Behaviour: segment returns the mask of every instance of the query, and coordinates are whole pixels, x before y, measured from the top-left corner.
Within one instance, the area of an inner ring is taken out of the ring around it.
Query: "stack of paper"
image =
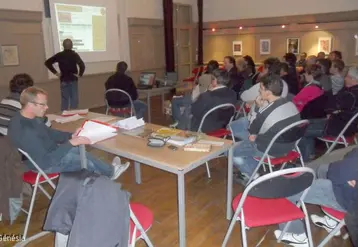
[[[89,111],[88,109],[80,109],[76,110],[72,110],[66,111],[66,110],[62,112],[62,116],[70,116],[78,114],[79,115],[87,115]]]
[[[83,136],[88,138],[91,140],[91,144],[97,143],[98,142],[115,136],[118,134],[116,128],[107,124],[93,121],[89,120],[88,120],[83,124],[82,129],[79,133],[78,136]]]
[[[138,119],[134,116],[129,118],[128,118],[118,121],[117,122],[113,124],[113,126],[118,127],[122,129],[129,130],[137,128],[145,125],[143,118],[139,119]]]
[[[83,118],[83,117],[77,114],[69,116],[61,116],[50,114],[47,115],[47,116],[50,121],[54,121],[58,123],[67,123],[71,122],[76,121]]]

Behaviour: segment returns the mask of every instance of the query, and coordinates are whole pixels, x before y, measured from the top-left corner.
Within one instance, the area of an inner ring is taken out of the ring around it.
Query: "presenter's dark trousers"
[[[77,109],[79,100],[78,91],[78,81],[68,81],[70,82],[61,81],[61,87],[60,85],[61,91],[61,109],[62,111],[72,109]]]

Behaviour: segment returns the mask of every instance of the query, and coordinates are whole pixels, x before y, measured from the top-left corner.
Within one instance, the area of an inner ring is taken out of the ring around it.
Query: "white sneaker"
[[[338,224],[339,223],[326,215],[322,217],[314,214],[313,214],[310,216],[313,223],[317,226],[323,228],[329,233],[335,229],[335,228]],[[333,236],[340,236],[341,234],[340,230]]]
[[[178,126],[179,122],[177,121],[176,121],[172,124],[168,126],[171,128],[176,128]]]
[[[283,236],[281,242],[287,245],[297,247],[309,247],[309,244],[308,239],[305,233],[299,234],[288,233],[286,232]],[[281,230],[275,230],[274,233],[275,236],[277,240],[278,240],[282,232]]]
[[[123,172],[127,170],[130,164],[131,163],[127,162],[124,164],[121,163],[121,159],[120,158],[116,156],[113,160],[112,163],[113,168],[114,166],[113,174],[111,178],[112,180],[116,180]]]

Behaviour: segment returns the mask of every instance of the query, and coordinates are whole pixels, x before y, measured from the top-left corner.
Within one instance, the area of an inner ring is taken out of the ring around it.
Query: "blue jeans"
[[[308,127],[305,134],[302,138],[298,145],[302,155],[303,160],[305,161],[309,161],[310,157],[310,156],[314,155],[315,151],[315,138],[320,137],[324,135],[325,126],[327,121],[327,119],[311,119]]]
[[[189,111],[192,101],[191,96],[190,94],[186,94],[185,96],[173,98],[171,103],[172,109],[172,116],[174,120],[174,121],[178,121],[182,120],[182,115],[180,109],[182,107],[186,108],[185,109],[183,115],[188,116],[186,115],[190,115],[190,111]]]
[[[313,183],[305,197],[304,200],[305,203],[317,205],[324,206],[344,212],[347,211],[341,207],[337,201],[335,197],[333,189],[331,180],[327,180],[327,175],[329,164],[323,164],[318,167],[316,171],[317,179]],[[305,226],[301,220],[292,221],[286,232],[297,234],[301,234],[305,232]],[[298,194],[287,198],[287,199],[296,204],[301,197],[302,193]],[[279,225],[279,229],[283,230],[286,223],[284,223]]]
[[[78,90],[78,81],[73,81],[67,82],[61,81],[60,87],[61,91],[61,111],[67,110],[70,109],[77,109],[79,101]]]
[[[144,118],[144,116],[147,110],[147,106],[143,101],[139,100],[134,100],[133,103],[135,109],[136,115],[137,119]]]
[[[54,164],[51,168],[44,170],[44,172],[49,173],[54,173],[71,172],[78,171],[82,169],[81,164],[80,150],[79,147],[74,147],[60,160],[59,164]],[[102,161],[94,157],[89,153],[86,152],[87,166],[87,170],[98,173],[105,176],[110,177],[113,175],[113,166],[109,165]]]
[[[248,140],[244,140],[244,141],[239,142],[239,144],[235,147],[233,155],[233,160],[234,166],[238,168],[241,172],[242,173],[251,176],[256,168],[259,162],[254,159],[254,157],[262,157],[263,153],[256,148],[256,144]]]
[[[235,138],[239,138],[241,140],[248,140],[250,134],[248,130],[249,126],[249,122],[247,117],[241,117],[241,118],[232,122],[231,121],[230,127],[232,130],[233,134]]]

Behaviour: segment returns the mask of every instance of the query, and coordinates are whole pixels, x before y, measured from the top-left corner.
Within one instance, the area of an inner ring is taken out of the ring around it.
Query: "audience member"
[[[344,80],[343,71],[345,67],[345,65],[343,61],[338,59],[334,60],[333,59],[332,64],[330,70],[330,74],[331,74],[330,78],[332,82],[332,91],[333,95],[335,95],[343,88],[344,84]]]
[[[286,63],[288,63],[289,67],[288,74],[286,80],[286,82],[288,86],[289,93],[295,95],[297,94],[299,90],[298,86],[298,77],[296,69],[296,60],[297,60],[296,56],[292,53],[286,53],[284,57]]]
[[[293,102],[296,106],[299,112],[301,112],[305,105],[316,98],[322,95],[324,91],[323,91],[319,81],[322,75],[322,70],[320,65],[314,64],[307,67],[307,71],[305,75],[306,76],[306,80],[308,84],[304,86],[304,88],[293,98]]]
[[[232,88],[237,94],[238,96],[245,90],[249,89],[252,85],[252,80],[250,76],[249,75],[250,72],[249,71],[248,66],[244,58],[239,58],[237,61],[237,72],[238,70],[236,85],[233,85]]]
[[[331,52],[330,52],[329,56],[329,60],[330,60],[332,61],[337,59],[340,60],[344,59],[342,57],[342,52],[336,50]]]
[[[51,72],[60,78],[61,100],[61,110],[76,109],[78,106],[79,99],[78,94],[78,78],[83,76],[85,69],[85,65],[80,56],[73,49],[73,42],[69,39],[65,39],[63,42],[63,46],[64,50],[56,54],[50,58],[46,60],[45,65]],[[60,71],[60,73],[55,69],[53,64],[58,63]],[[77,64],[80,67],[78,72]]]
[[[331,61],[328,59],[318,59],[316,63],[320,65],[322,69],[322,74],[320,79],[320,83],[323,89],[327,92],[332,90],[332,83],[329,72],[331,65]]]
[[[229,80],[227,85],[224,86],[228,86],[226,87],[231,88],[235,85],[239,84],[238,71],[236,66],[236,62],[234,57],[230,56],[226,56],[225,58],[224,56],[224,67],[228,74]]]
[[[249,76],[252,80],[252,83],[253,85],[256,84],[257,81],[256,81],[259,74],[260,73],[256,71],[256,66],[254,61],[252,57],[248,55],[247,55],[243,57],[246,62],[247,66],[248,66],[248,70]]]
[[[145,113],[147,109],[147,105],[145,103],[138,99],[138,94],[137,89],[134,82],[132,78],[125,74],[126,73],[128,66],[126,62],[122,61],[117,64],[116,73],[110,76],[105,83],[105,90],[114,89],[119,89],[124,91],[129,94],[132,100],[135,110],[136,116],[138,119],[143,118]],[[127,96],[122,93],[118,92],[110,92],[106,94],[106,98],[110,107],[113,108],[122,108],[131,107],[130,100]]]
[[[319,52],[317,55],[317,59],[325,59],[326,57],[326,56],[325,52]]]
[[[306,65],[307,54],[306,52],[302,52],[300,55],[300,59],[298,60],[296,65],[299,67],[300,67],[304,68]]]
[[[273,74],[269,74],[261,78],[260,89],[260,97],[256,99],[256,104],[258,108],[266,101],[270,103],[265,107],[260,109],[252,123],[246,129],[242,129],[237,132],[233,129],[234,135],[242,140],[236,147],[234,151],[234,164],[240,171],[240,179],[245,180],[251,176],[258,164],[254,157],[261,157],[265,151],[273,137],[281,130],[287,126],[295,122],[300,120],[299,112],[293,103],[288,101],[285,99],[280,97],[283,89],[283,84],[282,79],[277,75]],[[269,155],[273,157],[277,157],[285,155],[294,148],[294,143],[282,143],[277,142],[270,148]]]
[[[347,76],[345,78],[345,84],[342,90],[341,90],[335,95],[323,95],[311,101],[304,107],[303,111],[305,116],[314,116],[319,115],[323,112],[328,117],[320,118],[310,119],[310,124],[304,136],[299,143],[299,147],[304,161],[308,161],[314,155],[315,147],[315,138],[325,136],[337,137],[349,121],[358,111],[358,67],[351,67],[348,72]],[[344,136],[351,136],[356,133],[358,120],[357,118],[347,129],[344,134]]]
[[[191,108],[191,112],[192,116],[190,122],[190,130],[194,131],[198,131],[199,126],[202,119],[205,114],[214,107],[221,104],[225,104],[229,103],[235,105],[237,101],[237,97],[235,92],[227,87],[226,86],[229,79],[226,72],[218,69],[213,71],[213,75],[212,82],[207,91],[199,95],[198,99],[192,104]],[[225,128],[229,121],[231,117],[234,113],[232,108],[226,111],[221,109],[210,114],[206,119],[202,127],[202,132],[207,133],[221,128]]]
[[[210,60],[205,73],[199,77],[198,84],[190,94],[186,94],[182,96],[173,97],[171,102],[172,112],[172,117],[175,122],[169,126],[173,128],[177,127],[181,129],[186,129],[185,125],[189,121],[191,113],[191,109],[190,107],[192,103],[196,101],[200,94],[201,94],[208,90],[209,87],[212,82],[212,72],[219,68],[219,63],[215,60]],[[180,122],[185,126],[178,126]],[[182,113],[180,108],[184,108]]]
[[[52,129],[46,126],[39,118],[43,118],[48,108],[47,102],[47,93],[42,89],[34,87],[30,87],[21,92],[20,101],[22,108],[11,120],[9,126],[8,135],[13,145],[17,148],[19,148],[28,153],[41,169],[46,173],[56,173],[77,171],[81,170],[81,161],[79,145],[90,144],[90,140],[85,137],[77,136],[81,129],[79,129],[73,134]],[[122,165],[119,157],[114,158],[111,166],[97,159],[90,154],[86,152],[87,165],[87,169],[91,171],[96,172],[116,180],[128,167],[129,163]],[[37,171],[30,161],[25,161],[29,169]]]

